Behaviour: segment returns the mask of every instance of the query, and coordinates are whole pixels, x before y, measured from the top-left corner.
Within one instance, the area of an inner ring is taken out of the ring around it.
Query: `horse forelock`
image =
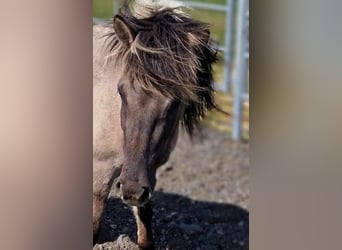
[[[137,0],[133,8],[126,5],[120,9],[119,13],[136,33],[135,39],[129,47],[122,45],[114,31],[107,35],[110,39],[109,48],[110,52],[109,57],[116,67],[121,67],[125,75],[133,82],[140,84],[142,88],[149,92],[158,92],[183,102],[186,106],[182,122],[184,126],[190,134],[197,123],[204,115],[206,111],[216,107],[214,102],[213,91],[212,64],[217,61],[216,51],[213,47],[213,43],[209,38],[209,25],[192,19],[180,9],[181,5],[177,5],[177,2],[163,0],[155,2],[144,0]]]
[[[156,1],[150,0],[135,0],[134,2],[133,11],[132,13],[135,17],[140,18],[147,18],[153,15],[153,13],[157,11],[161,11],[165,9],[173,9],[179,14],[185,15],[187,14],[181,10],[186,7],[183,2],[172,0],[154,0]]]

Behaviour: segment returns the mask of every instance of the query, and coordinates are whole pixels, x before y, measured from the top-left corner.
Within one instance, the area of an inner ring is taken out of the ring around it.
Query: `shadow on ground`
[[[216,249],[243,250],[249,249],[249,212],[235,205],[201,201],[196,201],[180,195],[160,192],[156,192],[153,201],[154,213],[153,222],[154,236],[157,249],[187,249],[192,250],[203,249],[207,250]],[[96,249],[134,249],[130,246],[122,246],[122,241],[119,246],[118,240],[124,238],[132,243],[136,241],[136,227],[134,218],[130,208],[122,203],[118,198],[110,197],[108,203],[105,213],[99,240],[99,244]]]

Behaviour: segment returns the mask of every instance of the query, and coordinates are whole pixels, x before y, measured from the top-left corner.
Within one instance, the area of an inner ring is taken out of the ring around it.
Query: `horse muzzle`
[[[146,186],[142,186],[137,182],[119,180],[116,184],[117,188],[121,189],[120,190],[120,197],[125,204],[132,206],[143,206],[148,203],[151,199],[152,195],[152,192],[150,188]]]

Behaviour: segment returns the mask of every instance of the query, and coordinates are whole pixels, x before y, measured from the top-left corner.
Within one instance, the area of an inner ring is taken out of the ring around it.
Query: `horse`
[[[156,182],[156,169],[167,161],[176,144],[179,129],[184,128],[191,137],[194,130],[207,111],[215,108],[212,66],[217,60],[217,51],[210,35],[209,24],[195,20],[182,11],[182,6],[170,6],[171,1],[136,0],[133,4],[128,3],[124,4],[108,25],[94,25],[93,30],[93,196],[93,243],[96,243],[100,228],[100,223],[109,193],[112,187],[118,189],[122,201],[128,205],[132,206],[137,225],[137,243],[140,249],[154,249],[151,221],[152,217],[151,199]]]

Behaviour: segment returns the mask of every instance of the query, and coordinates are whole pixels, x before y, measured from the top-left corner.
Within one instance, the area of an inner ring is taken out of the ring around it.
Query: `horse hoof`
[[[147,242],[149,243],[142,243],[138,244],[140,250],[155,250],[155,246],[154,243],[153,243]]]

